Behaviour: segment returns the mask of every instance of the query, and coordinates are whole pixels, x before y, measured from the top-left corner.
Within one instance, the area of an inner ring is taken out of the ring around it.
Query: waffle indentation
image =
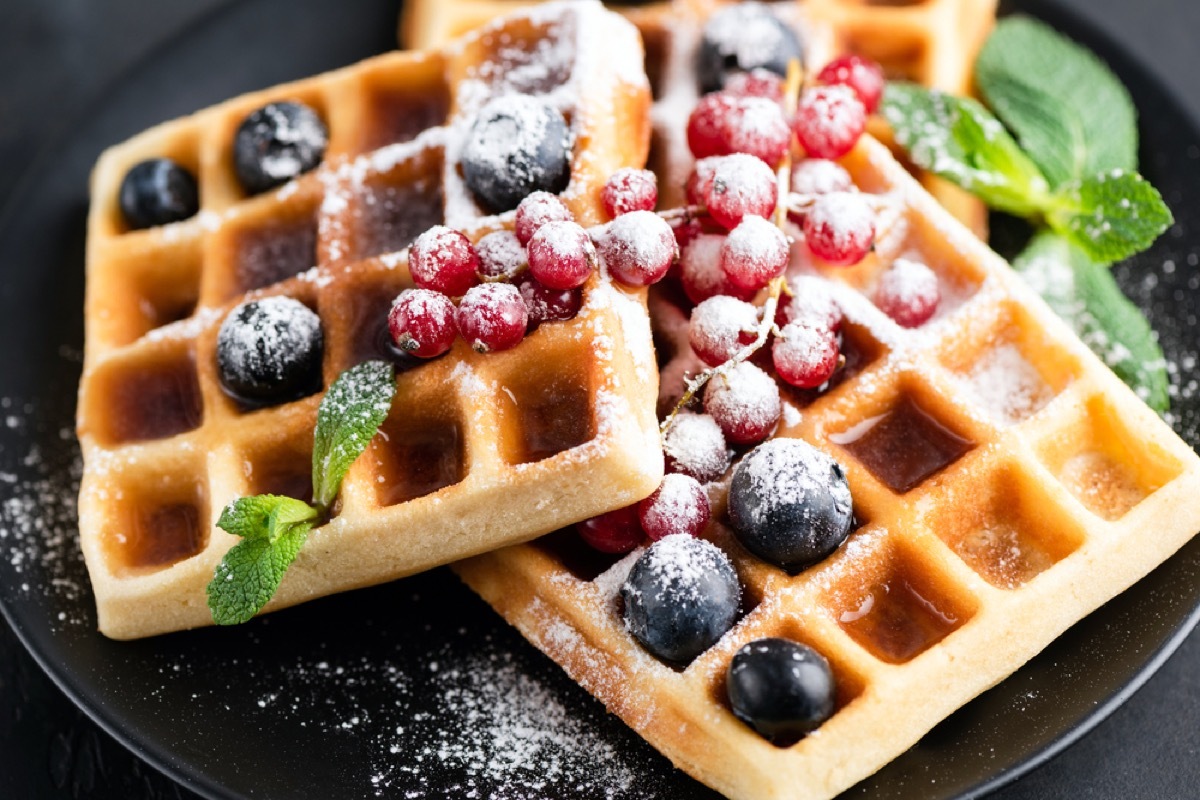
[[[111,566],[115,572],[138,573],[157,571],[201,552],[207,544],[210,526],[207,494],[204,484],[193,475],[169,473],[160,475],[144,475],[137,473],[124,476],[115,492],[111,493],[113,506],[109,518],[105,540]]]
[[[517,433],[507,441],[505,457],[511,463],[520,464],[541,461],[591,441],[597,433],[590,381],[586,373],[566,359],[561,359],[553,372],[543,375],[534,373],[510,375],[503,383],[504,389],[499,396],[503,416],[516,420]]]
[[[133,357],[111,361],[98,368],[90,389],[86,415],[87,425],[104,445],[109,446],[167,438],[199,427],[204,414],[194,355],[188,347],[168,347],[137,353]]]
[[[426,496],[460,482],[467,476],[467,465],[464,432],[453,404],[445,401],[419,402],[401,392],[393,403],[392,412],[371,446],[376,460],[375,479],[377,503],[381,506],[391,506]]]

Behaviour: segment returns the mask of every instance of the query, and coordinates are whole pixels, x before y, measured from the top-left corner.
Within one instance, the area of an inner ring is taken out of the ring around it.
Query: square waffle
[[[404,247],[427,227],[442,222],[476,237],[512,223],[512,214],[488,217],[476,205],[459,172],[458,154],[475,113],[493,95],[539,94],[564,112],[574,137],[570,183],[562,197],[582,224],[601,222],[600,188],[613,170],[645,162],[649,97],[636,30],[597,3],[559,3],[512,15],[447,46],[425,52],[389,54],[328,74],[254,93],[150,130],[104,153],[94,171],[87,257],[86,348],[77,424],[85,462],[80,499],[80,538],[96,596],[100,630],[113,638],[133,638],[211,623],[204,592],[218,562],[237,538],[214,526],[222,508],[238,496],[270,492],[307,497],[318,396],[250,412],[221,390],[214,351],[217,329],[230,308],[249,298],[287,294],[318,312],[324,329],[323,385],[365,358],[388,358],[386,315],[392,299],[411,284]],[[595,277],[584,288],[583,309],[572,321],[545,324],[513,350],[481,356],[461,342],[444,358],[400,371],[396,400],[379,436],[346,476],[335,518],[312,535],[267,609],[387,580],[532,537],[650,493],[661,478],[662,460],[653,408],[656,377],[644,298]],[[331,133],[326,158],[316,169],[269,193],[246,197],[232,170],[232,133],[250,110],[279,99],[300,100],[318,111]],[[157,155],[171,157],[198,177],[202,211],[189,220],[139,232],[126,229],[117,205],[118,186],[132,164]]]
[[[777,436],[802,438],[834,458],[848,474],[857,528],[836,554],[793,577],[748,553],[724,524],[729,479],[709,486],[714,521],[703,535],[730,556],[742,585],[741,619],[715,645],[678,670],[649,655],[623,625],[619,590],[639,554],[603,557],[569,531],[464,561],[455,567],[460,576],[530,640],[676,765],[732,799],[827,799],[851,787],[917,742],[935,724],[1022,665],[1075,622],[1145,575],[1200,530],[1200,458],[1098,360],[1014,273],[914,181],[881,143],[866,137],[843,161],[860,190],[877,196],[893,219],[875,252],[853,269],[820,269],[807,262],[805,245],[797,244],[792,269],[824,278],[843,311],[843,367],[823,394],[781,387],[785,409]],[[725,695],[725,676],[734,652],[750,641],[773,635],[805,643],[829,659],[837,685],[834,715],[797,744],[777,748],[734,717]],[[937,274],[943,299],[935,318],[918,329],[901,329],[867,299],[879,272],[900,256],[920,260]],[[652,309],[660,343],[679,341],[666,312]]]
[[[802,35],[808,69],[818,70],[839,53],[856,53],[880,62],[889,78],[908,80],[958,95],[971,93],[974,60],[994,23],[997,0],[920,0],[903,3],[872,3],[859,0],[800,0],[778,6]],[[654,95],[654,136],[649,165],[659,176],[661,206],[668,209],[683,204],[683,187],[693,161],[685,137],[686,121],[699,96],[693,63],[703,23],[716,8],[729,3],[718,0],[676,0],[620,9],[639,30],[645,43],[646,67]],[[531,0],[413,0],[405,4],[400,36],[403,46],[419,49],[437,45],[512,9],[527,6]],[[920,174],[921,181],[939,201],[980,236],[986,232],[987,208],[970,194],[931,174]],[[872,119],[871,131],[885,141],[891,135],[882,119]]]

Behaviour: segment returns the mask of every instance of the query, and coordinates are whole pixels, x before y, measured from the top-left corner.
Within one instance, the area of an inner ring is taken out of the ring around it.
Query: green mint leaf
[[[394,369],[384,361],[367,361],[343,372],[328,390],[319,407],[314,439],[313,464],[313,481],[314,503],[320,508],[327,509],[334,501],[347,470],[365,449],[388,414],[395,392]]]
[[[1104,264],[1120,261],[1149,247],[1173,223],[1173,216],[1155,188],[1138,174],[1121,170],[1113,170],[1082,181],[1072,181],[1060,187],[1051,201],[1046,218],[1051,227],[1086,252],[1092,260]]]
[[[1014,134],[1029,157],[1036,163],[1053,186],[1114,169],[1136,170],[1138,141],[1136,112],[1127,90],[1105,64],[1091,52],[1059,34],[1043,23],[1021,15],[1001,20],[982,49],[975,65],[975,81],[985,102]]]
[[[218,527],[244,538],[225,554],[207,588],[208,603],[214,622],[219,625],[239,624],[254,617],[276,592],[287,569],[296,557],[309,533],[318,521],[318,511],[302,501],[278,495],[262,495],[240,498],[225,508],[218,522]]]
[[[1149,324],[1137,307],[1124,296],[1111,273],[1103,264],[1095,262],[1069,239],[1050,231],[1042,231],[1036,235],[1024,252],[1014,261],[1013,266],[1042,296],[1056,313],[1069,323],[1084,342],[1128,385],[1154,410],[1162,414],[1169,409],[1168,380],[1165,357]]]
[[[913,84],[892,82],[887,85],[881,111],[893,129],[897,142],[904,147],[915,164],[955,183],[983,200],[991,207],[1025,217],[1034,216],[1041,210],[1048,195],[1049,185],[1035,163],[1028,158],[999,121],[976,101],[952,96]]]

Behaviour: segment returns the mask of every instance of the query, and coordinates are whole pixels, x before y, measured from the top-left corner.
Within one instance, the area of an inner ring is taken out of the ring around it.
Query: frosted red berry
[[[713,176],[717,166],[724,158],[719,156],[712,156],[697,160],[685,185],[685,191],[687,199],[690,204],[701,205],[707,204],[712,185]]]
[[[487,234],[474,246],[479,260],[478,275],[483,280],[500,280],[511,281],[527,262],[525,249],[512,231],[502,230]]]
[[[656,214],[649,211],[634,211],[616,218],[599,237],[596,243],[600,256],[612,277],[621,283],[630,286],[644,286],[656,283],[664,277],[680,252],[670,225]]]
[[[735,365],[724,374],[719,374],[710,380],[705,390],[704,401],[705,410],[717,422],[727,441],[739,445],[755,444],[764,440],[773,432],[779,421],[782,409],[778,386],[768,374],[753,364],[743,362]]]
[[[903,327],[912,328],[920,326],[929,320],[937,310],[941,298],[937,275],[925,264],[907,259],[897,259],[880,277],[875,293],[875,304],[886,314]]]
[[[789,128],[778,103],[763,97],[751,96],[736,96],[723,91],[704,96],[699,102],[689,118],[687,129],[689,147],[696,158],[739,153],[749,154],[771,165],[777,163],[783,155],[790,140]]]
[[[801,388],[815,388],[825,383],[833,374],[838,364],[839,348],[836,334],[827,327],[800,322],[793,322],[783,327],[772,346],[772,362],[779,377],[789,384]]]
[[[782,77],[771,71],[759,67],[746,72],[737,72],[730,76],[723,87],[723,91],[729,95],[744,97],[762,97],[780,104],[784,98],[784,82]]]
[[[841,165],[827,159],[810,158],[798,162],[794,165],[791,173],[790,188],[793,193],[808,196],[850,191],[853,187],[853,182],[849,173]]]
[[[434,226],[423,233],[412,243],[409,253],[409,267],[413,280],[419,287],[442,293],[449,296],[460,296],[476,283],[479,260],[474,248],[464,234],[443,226]]]
[[[730,285],[749,292],[764,287],[771,279],[783,274],[789,261],[789,245],[786,237],[778,227],[759,216],[747,216],[726,238],[721,251],[721,269]]]
[[[802,94],[792,126],[799,142],[809,156],[818,158],[837,159],[849,152],[864,132],[868,113],[854,90],[846,86],[835,85],[817,87],[807,90]]]
[[[817,82],[829,85],[846,85],[855,92],[869,114],[874,112],[877,108],[884,90],[885,78],[882,67],[876,62],[858,55],[849,54],[838,57],[825,66],[817,76]]]
[[[528,312],[520,293],[514,285],[503,283],[486,283],[471,288],[462,298],[457,309],[456,320],[459,332],[473,349],[481,353],[504,350],[516,346],[524,337],[528,323]]]
[[[689,342],[693,350],[700,359],[710,366],[718,366],[729,360],[738,352],[756,339],[759,320],[758,309],[749,303],[729,296],[717,295],[701,302],[692,312],[689,324]]]
[[[527,329],[532,330],[545,322],[564,321],[574,318],[579,312],[582,302],[582,290],[577,288],[561,290],[548,288],[541,284],[528,272],[517,278],[516,285],[526,306],[528,315]]]
[[[536,279],[546,287],[554,289],[572,289],[585,283],[595,267],[597,259],[595,248],[587,232],[577,223],[565,221],[551,221],[540,227],[528,244],[528,260],[530,271]]]
[[[875,227],[875,213],[867,199],[859,193],[847,192],[835,192],[818,197],[804,218],[803,229],[807,243],[812,253],[829,264],[845,266],[858,263],[869,253],[874,243]]]
[[[702,483],[718,480],[730,466],[730,452],[721,428],[709,414],[680,414],[673,421],[663,436],[663,447],[667,470],[691,476]]]
[[[689,148],[696,159],[717,155],[726,155],[729,151],[725,142],[724,125],[734,98],[722,92],[714,92],[701,97],[689,116],[686,131]]]
[[[681,250],[679,276],[682,287],[689,300],[694,304],[698,304],[716,295],[728,295],[744,300],[750,299],[755,294],[755,290],[745,291],[731,285],[721,268],[721,251],[726,235],[701,232],[693,236]]]
[[[780,327],[795,322],[825,328],[833,332],[837,331],[841,325],[843,314],[827,282],[814,276],[802,275],[789,277],[790,296],[781,297],[777,310],[776,322]]]
[[[722,158],[713,165],[712,178],[704,202],[713,220],[727,229],[732,230],[747,216],[769,217],[774,212],[778,197],[778,188],[774,172],[761,160],[745,154],[735,154]]]
[[[573,215],[560,198],[547,192],[540,191],[532,193],[522,200],[517,208],[515,218],[515,232],[522,245],[527,245],[539,228],[547,222],[556,221],[574,221]]]
[[[457,335],[454,305],[446,295],[426,289],[417,288],[403,291],[395,300],[389,312],[388,319],[389,332],[397,347],[408,354],[422,358],[431,358],[442,354],[450,349]]]
[[[651,211],[656,207],[658,194],[656,177],[652,171],[629,168],[623,168],[614,173],[606,183],[602,193],[602,200],[607,214],[612,218],[637,210]]]
[[[644,541],[645,535],[641,528],[636,506],[629,506],[578,523],[575,528],[585,542],[598,551],[613,554],[628,553]]]
[[[652,540],[656,541],[669,535],[681,533],[696,536],[703,532],[711,518],[711,508],[707,493],[696,479],[686,475],[676,473],[665,475],[658,489],[651,495],[637,504],[637,511],[642,530]]]

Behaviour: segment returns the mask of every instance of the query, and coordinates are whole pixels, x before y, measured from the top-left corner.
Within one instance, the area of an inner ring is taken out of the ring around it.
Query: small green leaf
[[[1056,313],[1069,323],[1080,337],[1128,385],[1152,408],[1161,414],[1169,409],[1168,380],[1165,357],[1149,324],[1138,308],[1125,297],[1108,269],[1093,260],[1070,240],[1051,231],[1043,231],[1036,235],[1024,252],[1015,260],[1013,266],[1042,296]]]
[[[1120,261],[1149,247],[1173,222],[1172,214],[1155,188],[1138,174],[1121,170],[1114,170],[1083,181],[1073,181],[1063,185],[1055,194],[1047,213],[1047,221],[1052,228],[1085,251],[1092,260],[1104,264]]]
[[[1137,169],[1137,141],[1136,112],[1128,92],[1108,67],[1093,53],[1061,35],[1043,23],[1024,16],[1013,16],[1000,21],[984,46],[975,65],[975,81],[985,102],[1016,136],[1022,146],[1053,186],[1113,169]]]
[[[952,96],[913,84],[892,82],[887,85],[882,106],[883,115],[892,127],[898,143],[906,149],[915,164],[955,183],[983,200],[991,207],[1025,217],[1036,216],[1049,193],[1049,185],[1034,162],[1028,158],[998,120],[976,101]]]
[[[293,561],[319,517],[317,510],[302,501],[278,495],[262,495],[240,498],[224,508],[217,526],[244,539],[228,551],[217,568],[207,590],[208,603],[214,620],[219,625],[235,624],[247,621],[260,611],[275,593],[287,569]]]
[[[314,502],[319,508],[328,509],[335,499],[347,470],[365,449],[388,414],[395,392],[394,368],[384,361],[368,361],[343,372],[328,390],[319,407],[314,439],[313,464],[313,484]]]

